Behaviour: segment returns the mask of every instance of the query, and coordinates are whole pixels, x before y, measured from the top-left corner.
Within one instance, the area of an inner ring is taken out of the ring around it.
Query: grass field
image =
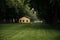
[[[38,24],[40,23],[32,24],[20,24],[16,23],[14,24],[0,24],[0,40],[60,40],[60,30],[52,28],[47,24]]]

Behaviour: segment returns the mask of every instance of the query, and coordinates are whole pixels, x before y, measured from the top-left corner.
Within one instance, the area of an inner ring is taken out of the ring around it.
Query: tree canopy
[[[32,0],[30,1],[31,7],[34,7],[37,11],[38,9],[38,18],[45,21],[46,22],[50,24],[54,24],[54,25],[58,23],[60,23],[60,15],[59,17],[60,13],[60,0]]]
[[[1,10],[0,8],[1,12],[0,10],[1,15],[0,13],[1,17],[0,19],[2,20],[6,19],[7,21],[11,19],[13,20],[14,17],[15,21],[17,19],[20,17],[24,16],[28,16],[27,15],[31,17],[31,19],[34,19],[32,20],[37,19],[36,14],[35,12],[34,14],[35,9],[34,12],[31,8],[30,10],[30,3],[29,5],[30,0],[1,0],[0,2],[1,2],[0,6]]]
[[[59,17],[60,13],[60,0],[0,0],[0,18],[1,20],[0,21],[4,20],[5,18],[7,21],[11,19],[12,21],[14,17],[15,21],[17,19],[20,17],[28,15],[29,16],[34,20],[37,20],[39,17],[39,19],[44,21],[50,24],[54,24],[54,25],[58,23],[60,23],[60,15]],[[37,15],[37,16],[36,17],[36,15]],[[37,19],[37,17],[38,17],[38,18]]]

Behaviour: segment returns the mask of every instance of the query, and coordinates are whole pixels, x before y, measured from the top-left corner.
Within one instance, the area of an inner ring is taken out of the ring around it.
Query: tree
[[[0,0],[0,23],[2,23],[3,19],[6,15],[5,12],[6,14],[6,7],[5,0]]]
[[[8,3],[6,4],[10,7],[14,7],[16,11],[16,16],[21,16],[19,17],[27,15],[31,17],[33,20],[36,19],[37,19],[36,14],[34,16],[33,11],[31,12],[29,5],[30,7],[29,1],[31,0],[13,0],[13,1],[11,0],[7,0]],[[14,14],[15,14],[15,13],[14,12]]]
[[[1,0],[1,12],[0,16],[1,14],[1,19],[2,21],[6,19],[6,22],[10,22],[11,19],[12,23],[14,18],[16,22],[16,18],[17,19],[21,17],[26,15],[27,17],[27,15],[31,17],[33,20],[33,18],[36,19],[36,15],[35,17],[36,13],[35,15],[32,10],[32,13],[31,10],[29,6],[30,5],[29,2],[31,0],[2,0],[4,1]],[[33,15],[33,16],[32,17],[32,15]]]
[[[60,0],[32,0],[30,1],[31,7],[34,7],[37,11],[38,9],[38,18],[42,20],[46,20],[44,21],[50,24],[57,25],[58,21],[59,19],[60,21],[60,15],[59,17],[60,10],[59,12],[60,8],[60,1],[59,3]]]

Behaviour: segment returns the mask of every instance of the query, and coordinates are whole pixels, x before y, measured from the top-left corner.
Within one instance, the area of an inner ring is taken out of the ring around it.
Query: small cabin
[[[26,17],[23,17],[19,18],[19,23],[30,23],[30,18]]]

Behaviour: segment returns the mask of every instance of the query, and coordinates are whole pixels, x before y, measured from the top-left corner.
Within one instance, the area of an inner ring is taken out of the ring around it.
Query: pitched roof
[[[28,17],[22,16],[24,17],[18,18],[21,19],[31,19]]]

